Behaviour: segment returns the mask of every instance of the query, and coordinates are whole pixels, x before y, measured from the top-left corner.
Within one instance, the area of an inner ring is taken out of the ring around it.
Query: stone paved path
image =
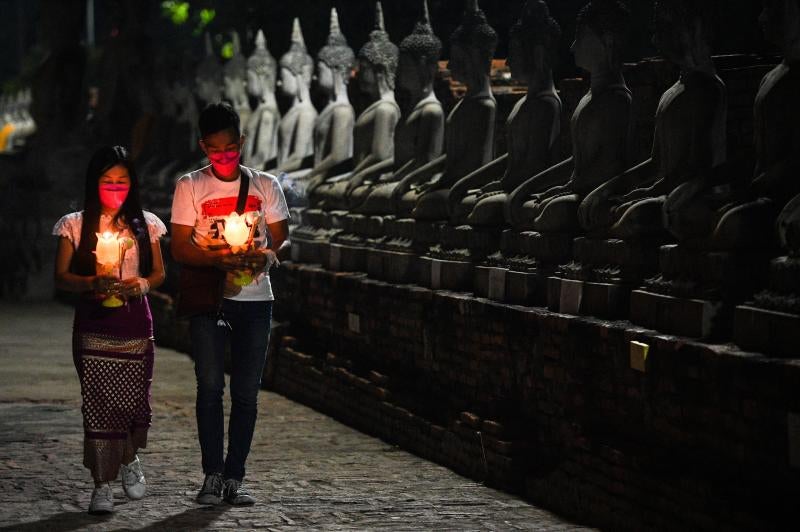
[[[153,392],[154,422],[148,447],[140,453],[148,479],[148,496],[140,501],[126,501],[118,483],[114,484],[117,512],[105,520],[85,514],[91,488],[88,472],[81,465],[81,427],[79,389],[70,354],[71,309],[55,303],[27,303],[16,305],[0,302],[0,477],[4,495],[0,510],[0,530],[218,530],[222,529],[317,530],[573,530],[581,528],[510,495],[495,491],[349,428],[314,411],[271,393],[260,393],[260,416],[248,465],[248,486],[261,503],[251,508],[203,507],[192,501],[201,480],[193,407],[194,378],[190,359],[184,354],[158,348]]]

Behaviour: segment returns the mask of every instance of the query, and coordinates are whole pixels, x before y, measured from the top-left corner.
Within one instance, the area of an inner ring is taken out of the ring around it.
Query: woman
[[[94,515],[113,511],[113,496],[110,484],[121,470],[124,493],[133,500],[145,496],[145,480],[136,451],[145,446],[151,418],[149,400],[154,356],[152,319],[146,294],[164,281],[164,269],[159,240],[166,232],[164,224],[154,215],[141,209],[137,176],[126,150],[120,146],[100,148],[93,156],[87,170],[83,211],[68,214],[59,220],[52,232],[59,237],[55,269],[56,288],[82,294],[75,313],[73,336],[73,356],[81,386],[84,427],[84,465],[90,470],[95,483],[89,510]],[[129,247],[122,257],[121,276],[97,274],[94,252],[98,241],[97,233],[119,233],[119,238],[128,238]],[[113,293],[121,297],[125,303],[117,308],[100,304]]]

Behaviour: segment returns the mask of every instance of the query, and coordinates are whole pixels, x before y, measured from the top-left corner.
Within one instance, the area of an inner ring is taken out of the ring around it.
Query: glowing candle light
[[[246,215],[238,215],[235,211],[225,218],[225,230],[224,228],[223,236],[228,244],[233,248],[238,248],[244,246],[248,241],[250,234],[250,229],[246,222]]]
[[[108,267],[112,267],[118,264],[120,257],[120,243],[118,237],[118,233],[112,233],[108,231],[101,234],[97,233],[98,240],[95,252],[97,262],[102,265]]]

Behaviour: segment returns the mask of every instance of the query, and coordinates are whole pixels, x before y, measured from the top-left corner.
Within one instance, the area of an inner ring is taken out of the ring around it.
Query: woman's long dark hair
[[[100,221],[101,207],[98,188],[101,176],[114,166],[121,165],[127,169],[131,181],[129,192],[113,222],[121,221],[127,225],[137,242],[139,255],[139,269],[142,276],[148,276],[152,270],[152,255],[149,231],[141,208],[138,178],[133,164],[126,149],[121,146],[105,147],[98,149],[93,155],[89,163],[86,174],[83,217],[80,242],[73,261],[74,272],[81,275],[95,275],[95,256],[93,252],[96,248]]]

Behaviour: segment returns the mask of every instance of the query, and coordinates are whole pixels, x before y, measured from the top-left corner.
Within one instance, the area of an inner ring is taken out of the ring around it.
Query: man
[[[287,246],[289,211],[276,177],[239,165],[243,139],[237,113],[227,104],[217,103],[206,106],[199,118],[200,146],[212,164],[183,176],[177,181],[172,210],[172,256],[186,268],[215,267],[225,279],[223,298],[214,311],[206,311],[190,316],[190,331],[197,383],[196,413],[205,480],[196,500],[202,504],[219,504],[222,500],[235,505],[254,505],[255,499],[241,486],[257,415],[257,398],[268,346],[273,298],[268,272],[271,267],[279,265],[276,252]],[[233,253],[224,238],[225,218],[242,206],[252,226],[253,243],[248,251]],[[224,352],[229,341],[231,349],[230,395],[232,403],[229,425],[227,456],[223,459],[224,421],[222,400],[224,389]],[[242,280],[242,272],[249,274],[253,281]],[[244,190],[243,181],[249,182],[248,190]]]

